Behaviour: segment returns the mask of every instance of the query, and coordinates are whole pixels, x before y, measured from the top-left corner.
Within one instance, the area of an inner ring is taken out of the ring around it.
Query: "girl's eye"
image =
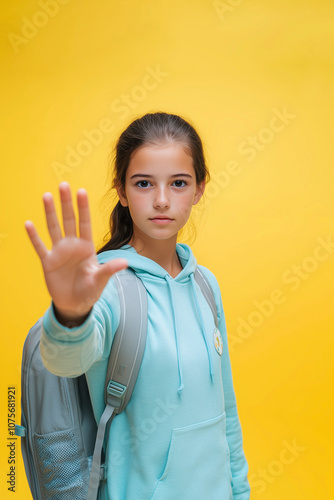
[[[144,180],[140,181],[139,180],[136,184],[136,185],[145,184],[142,186],[138,186],[143,188],[148,187],[146,186],[150,183],[148,181]]]
[[[176,180],[175,183],[184,183],[183,184],[182,186],[180,184],[177,185],[177,187],[183,187],[184,184],[185,186],[186,184],[186,182],[182,180]]]

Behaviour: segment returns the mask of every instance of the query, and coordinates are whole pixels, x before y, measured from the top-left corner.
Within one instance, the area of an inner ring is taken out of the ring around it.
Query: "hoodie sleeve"
[[[250,485],[247,477],[248,471],[248,464],[243,449],[243,444],[242,431],[237,409],[236,397],[233,385],[233,381],[231,365],[228,348],[227,330],[220,289],[217,280],[212,272],[202,266],[200,266],[209,280],[213,290],[217,307],[218,319],[218,327],[223,339],[223,351],[221,360],[226,419],[226,435],[228,444],[230,451],[230,464],[232,476],[232,482],[233,500],[249,500],[250,496]]]
[[[79,327],[69,328],[61,324],[55,317],[53,301],[43,316],[40,346],[40,350],[43,363],[50,372],[58,376],[67,377],[76,377],[86,372],[98,360],[109,357],[112,341],[120,320],[120,307],[118,295],[114,281],[110,279],[98,300],[94,305],[86,320]]]

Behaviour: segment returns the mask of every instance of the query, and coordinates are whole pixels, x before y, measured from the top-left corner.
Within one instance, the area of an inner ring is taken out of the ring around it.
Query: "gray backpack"
[[[34,500],[97,500],[100,482],[106,479],[104,473],[104,454],[103,445],[107,436],[106,429],[110,424],[114,416],[122,412],[130,399],[140,367],[145,347],[147,328],[147,292],[141,281],[130,267],[113,275],[119,297],[121,314],[119,326],[115,334],[110,355],[105,383],[105,409],[97,427],[90,399],[85,375],[73,378],[55,376],[46,369],[41,359],[39,348],[42,324],[41,317],[30,330],[23,347],[21,382],[21,425],[15,425],[15,434],[22,437],[21,446],[25,469],[30,489]],[[212,311],[217,326],[217,310],[212,290],[209,283],[201,271],[197,268],[194,275]]]

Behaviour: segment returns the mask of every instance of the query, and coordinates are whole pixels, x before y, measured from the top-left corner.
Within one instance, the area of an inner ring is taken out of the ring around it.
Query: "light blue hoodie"
[[[111,500],[249,500],[250,488],[247,477],[248,465],[243,451],[242,432],[238,416],[228,349],[225,319],[218,283],[213,274],[203,266],[198,266],[208,279],[213,289],[217,306],[222,346],[217,335],[211,310],[194,278],[197,262],[189,246],[177,243],[176,248],[183,269],[174,279],[157,263],[138,254],[132,246],[125,245],[121,248],[96,255],[100,264],[112,258],[124,257],[142,281],[148,293],[148,323],[147,340],[143,360],[131,400],[124,412],[115,417],[111,426],[106,452],[107,479],[102,488],[101,499]],[[70,329],[60,324],[55,317],[52,303],[44,315],[41,348],[43,362],[52,373],[61,376],[77,376],[86,372],[95,415],[98,422],[104,408],[104,383],[111,344],[120,319],[120,304],[114,283],[111,278],[83,325]],[[58,357],[51,359],[47,354],[52,346],[57,346]]]

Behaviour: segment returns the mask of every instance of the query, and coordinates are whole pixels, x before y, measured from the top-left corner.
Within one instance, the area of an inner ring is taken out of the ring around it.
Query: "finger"
[[[68,183],[64,181],[59,185],[60,195],[62,207],[63,223],[65,236],[76,236],[76,224],[75,215],[72,203],[72,199],[70,187]]]
[[[90,215],[88,199],[87,192],[83,189],[79,189],[77,193],[77,201],[79,212],[79,236],[87,240],[92,241],[92,235]]]
[[[99,279],[105,280],[109,279],[112,275],[119,271],[128,267],[128,263],[126,259],[122,258],[118,258],[107,262],[102,265],[99,266],[99,271],[98,269],[97,275]]]
[[[55,244],[62,239],[62,234],[56,213],[54,204],[53,197],[51,193],[44,193],[43,198],[44,205],[47,224],[50,236],[53,244]]]
[[[29,237],[37,253],[41,260],[47,255],[48,251],[43,242],[39,236],[34,226],[34,224],[30,221],[26,221],[25,223],[25,227]]]

